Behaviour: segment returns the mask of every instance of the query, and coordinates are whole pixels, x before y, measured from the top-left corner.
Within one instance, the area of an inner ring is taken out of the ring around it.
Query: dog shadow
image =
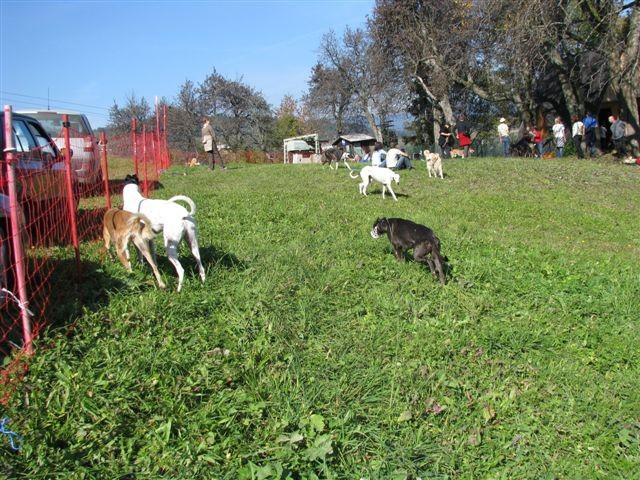
[[[232,253],[219,249],[211,245],[200,249],[201,257],[202,261],[207,265],[211,265],[220,266],[228,270],[242,271],[247,268],[247,264]]]
[[[371,190],[367,192],[367,196],[376,195],[382,195],[382,190],[381,188],[379,189]],[[396,197],[401,198],[409,198],[409,195],[404,193],[399,193],[394,191]],[[388,192],[386,192],[385,195],[385,200],[387,196],[391,198],[393,201],[393,196]],[[360,196],[364,197],[363,195]]]
[[[213,246],[199,247],[201,259],[205,268],[210,267],[221,267],[227,270],[243,271],[247,268],[247,264],[232,253],[224,251]],[[181,250],[178,256],[181,264],[185,270],[185,275],[198,275],[197,263],[186,245],[182,245]],[[155,250],[158,268],[165,275],[176,276],[175,269],[166,255],[163,248],[158,248],[156,245]],[[144,264],[146,269],[149,265],[136,248],[132,248],[135,251],[133,260],[138,264]]]

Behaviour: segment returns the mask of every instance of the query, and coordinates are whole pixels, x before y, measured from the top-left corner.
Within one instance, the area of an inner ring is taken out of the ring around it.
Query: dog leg
[[[106,226],[103,229],[103,233],[104,247],[106,254],[109,256],[110,260],[114,258],[110,248],[111,241],[111,237],[109,233],[108,229]]]
[[[442,263],[443,263],[443,259],[441,255],[437,246],[434,246],[432,253],[433,262],[437,271],[439,279],[442,284],[446,284],[446,280]]]
[[[116,251],[118,258],[122,264],[129,273],[132,273],[132,267],[128,257],[128,253],[127,248],[128,238],[125,236],[116,239]]]
[[[156,262],[154,257],[151,253],[149,249],[149,243],[138,236],[133,237],[133,241],[136,246],[150,265],[159,287],[162,289],[166,288],[166,284],[163,281],[158,270]]]
[[[192,254],[196,260],[199,272],[200,279],[204,283],[206,278],[205,271],[201,261],[198,243],[197,236],[197,227],[193,224],[189,224],[186,229],[187,237],[191,250]]]
[[[402,247],[398,245],[395,245],[393,246],[394,250],[394,255],[397,261],[403,262],[404,260],[404,251]]]
[[[392,189],[390,183],[388,186],[389,191],[396,202],[398,200],[393,190]],[[384,189],[383,191],[383,199],[384,197]]]
[[[428,265],[429,268],[434,278],[438,278],[437,277],[436,271],[434,263],[428,256],[432,249],[431,242],[424,242],[414,247],[414,257],[415,261]]]
[[[174,267],[177,273],[178,277],[178,281],[177,292],[180,292],[183,283],[184,275],[184,270],[181,264],[178,259],[178,243],[172,240],[167,240],[165,246],[167,254],[168,259]]]

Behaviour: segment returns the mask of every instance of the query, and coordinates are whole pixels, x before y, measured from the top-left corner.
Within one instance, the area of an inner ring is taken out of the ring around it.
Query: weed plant
[[[188,193],[196,202],[201,251],[208,277],[202,285],[186,245],[180,253],[187,274],[182,293],[175,293],[176,277],[158,238],[156,247],[168,290],[157,290],[149,268],[137,265],[129,276],[117,261],[104,260],[99,242],[82,244],[85,276],[78,287],[84,306],[80,313],[61,299],[58,325],[40,336],[27,378],[4,411],[11,429],[23,435],[20,452],[13,452],[1,436],[0,472],[10,478],[135,479],[447,479],[640,478],[640,169],[606,161],[473,158],[445,160],[445,180],[429,179],[422,162],[413,171],[402,171],[397,202],[382,199],[379,185],[371,184],[368,198],[358,195],[357,180],[319,165],[231,165],[227,172],[177,166],[163,176],[156,198]],[[410,260],[396,263],[387,239],[373,240],[368,234],[375,219],[382,216],[407,218],[435,229],[449,262],[448,284],[437,283],[425,267]]]

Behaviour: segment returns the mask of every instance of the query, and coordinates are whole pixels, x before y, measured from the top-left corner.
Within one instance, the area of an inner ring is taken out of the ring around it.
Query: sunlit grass
[[[600,161],[469,159],[445,162],[445,180],[428,179],[424,166],[401,174],[398,202],[382,199],[378,185],[371,185],[368,198],[358,195],[357,180],[316,165],[232,165],[227,173],[176,167],[162,177],[156,198],[186,193],[197,202],[201,252],[207,268],[207,283],[200,285],[190,253],[183,247],[180,257],[187,271],[183,292],[175,294],[175,275],[158,239],[157,248],[168,291],[157,290],[148,267],[128,276],[119,263],[103,260],[98,242],[81,245],[86,275],[81,284],[85,312],[62,311],[60,322],[77,321],[71,337],[62,327],[42,336],[29,375],[5,412],[23,439],[22,451],[14,455],[5,446],[0,465],[9,478],[370,478],[636,478],[640,461],[639,335],[640,287],[640,169]],[[405,217],[432,227],[440,238],[451,267],[448,285],[439,285],[425,268],[411,261],[396,263],[386,239],[375,241],[367,233],[378,216]]]

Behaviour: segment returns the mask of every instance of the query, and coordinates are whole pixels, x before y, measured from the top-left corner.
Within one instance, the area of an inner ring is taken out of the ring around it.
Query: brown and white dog
[[[125,180],[125,185],[123,189],[123,209],[128,212],[144,214],[151,222],[152,229],[156,233],[162,232],[168,260],[173,264],[178,276],[177,292],[181,291],[184,278],[184,270],[178,258],[178,247],[185,235],[191,249],[192,254],[196,261],[201,281],[205,282],[206,274],[200,255],[197,234],[198,230],[195,218],[196,206],[192,199],[183,195],[176,195],[167,200],[161,199],[150,199],[143,196],[140,192],[139,186],[140,182],[136,175],[126,175]],[[184,202],[189,206],[189,210],[176,202]]]
[[[132,271],[128,246],[129,241],[132,240],[135,245],[150,265],[160,288],[165,288],[166,286],[162,279],[158,270],[150,244],[155,235],[152,229],[151,223],[146,216],[112,208],[105,213],[103,220],[103,237],[106,251],[110,254],[110,246],[112,242],[114,243],[118,259],[130,274]]]
[[[428,150],[424,150],[423,154],[424,154],[426,161],[428,173],[430,178],[432,177],[432,173],[435,178],[439,177],[443,179],[442,159],[438,153],[433,153]]]

